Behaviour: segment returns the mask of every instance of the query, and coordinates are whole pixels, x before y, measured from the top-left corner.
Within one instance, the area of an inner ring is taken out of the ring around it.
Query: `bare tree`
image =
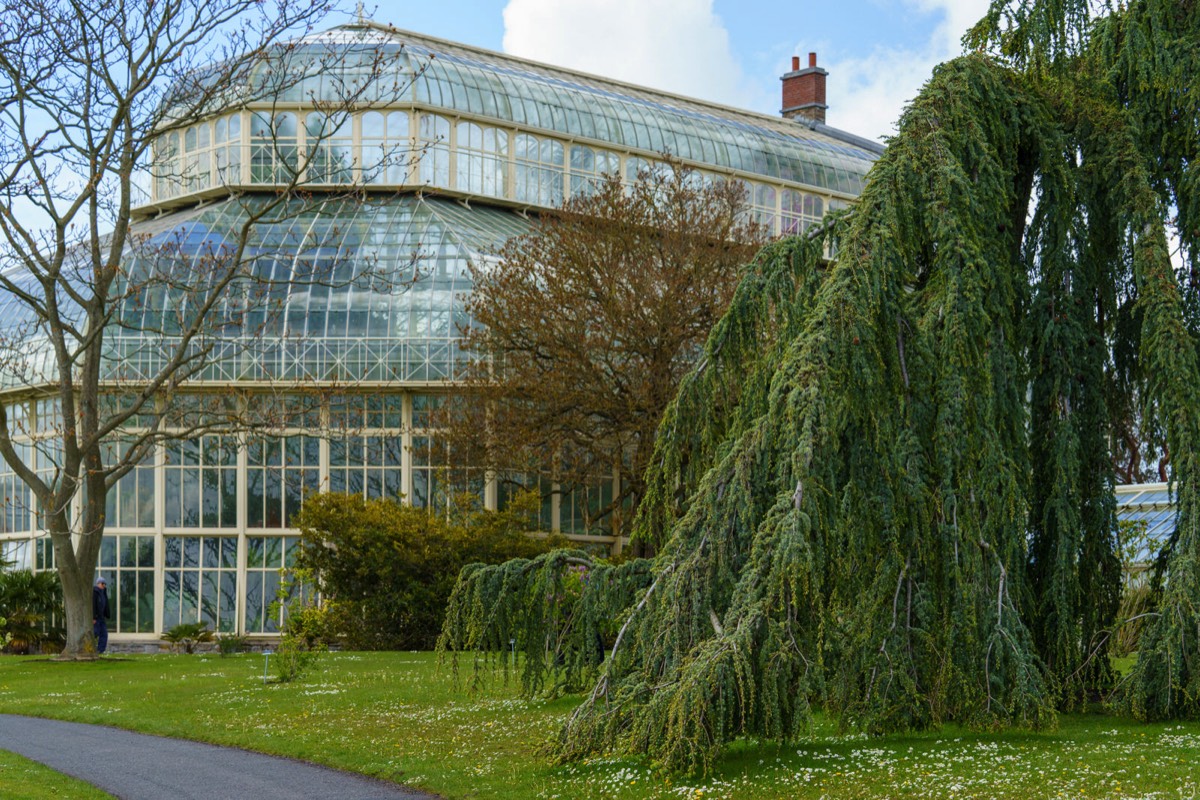
[[[64,594],[67,658],[86,656],[91,624],[91,587],[106,521],[106,495],[165,439],[244,427],[249,421],[245,405],[226,395],[180,402],[189,380],[257,338],[253,324],[264,325],[280,279],[271,273],[272,249],[259,243],[254,233],[331,200],[331,193],[310,191],[313,183],[349,183],[332,142],[351,109],[401,88],[379,89],[387,57],[360,46],[348,63],[336,46],[314,55],[320,41],[305,37],[333,7],[327,0],[189,0],[88,2],[84,0],[0,0],[0,302],[0,389],[9,397],[39,398],[33,418],[0,401],[0,455],[31,492],[39,512],[38,527],[49,533]],[[259,163],[268,164],[270,191],[243,194],[235,185],[224,192],[240,205],[240,224],[219,242],[185,242],[177,230],[137,222],[134,210],[148,199],[147,179],[158,190],[196,191],[185,183],[203,173],[217,190],[231,165],[214,150],[215,163],[189,164],[171,157],[170,144],[199,120],[254,104]],[[269,105],[282,98],[314,110],[301,151],[294,132],[279,130]],[[338,273],[329,259],[314,258],[301,284],[374,278]],[[320,241],[302,240],[274,244],[292,257]],[[117,337],[135,349],[112,347]]]

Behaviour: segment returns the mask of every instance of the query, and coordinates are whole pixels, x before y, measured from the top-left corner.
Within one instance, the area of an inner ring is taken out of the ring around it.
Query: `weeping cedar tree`
[[[564,760],[601,752],[646,753],[672,769],[705,770],[723,745],[742,734],[786,741],[803,727],[817,703],[848,725],[874,733],[919,728],[950,721],[976,726],[1053,724],[1055,707],[1072,707],[1110,679],[1102,647],[1112,624],[1119,588],[1108,436],[1130,404],[1113,387],[1135,389],[1144,419],[1161,428],[1171,461],[1179,517],[1159,606],[1124,694],[1126,708],[1141,719],[1200,718],[1200,517],[1200,419],[1194,257],[1200,226],[1196,168],[1200,17],[1195,1],[1145,0],[1091,21],[1085,0],[1035,0],[997,5],[971,34],[981,51],[941,65],[906,113],[854,211],[833,220],[815,235],[773,244],[756,257],[659,428],[635,533],[659,548],[644,589],[624,598],[623,626],[586,699],[563,726],[555,747]],[[446,646],[487,648],[480,624],[533,629],[545,598],[522,584],[540,571],[503,567],[465,571],[452,602],[495,606],[501,593],[526,591],[527,613],[490,618],[462,613],[448,619]],[[1165,235],[1174,212],[1185,270],[1175,274]],[[1140,365],[1117,364],[1116,351],[1138,354]],[[540,659],[538,669],[568,669],[571,663]],[[832,264],[821,259],[827,245],[838,247]]]

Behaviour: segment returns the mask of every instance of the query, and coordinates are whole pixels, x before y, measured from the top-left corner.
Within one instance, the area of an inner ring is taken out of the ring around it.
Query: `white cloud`
[[[680,94],[737,106],[745,95],[743,73],[732,52],[726,27],[713,10],[712,0],[510,0],[503,12],[505,27],[503,47],[507,53]]]
[[[829,124],[871,138],[892,134],[903,108],[918,92],[937,64],[961,53],[961,37],[987,10],[989,0],[904,0],[915,13],[938,15],[940,20],[924,44],[915,48],[877,47],[866,56],[835,60],[828,65]]]

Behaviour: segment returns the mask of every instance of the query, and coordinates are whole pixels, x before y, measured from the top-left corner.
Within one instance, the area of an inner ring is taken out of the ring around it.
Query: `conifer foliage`
[[[620,600],[622,628],[589,695],[564,726],[555,746],[565,760],[605,752],[646,753],[669,768],[704,770],[723,745],[744,734],[787,741],[819,706],[848,726],[872,732],[916,729],[953,721],[975,726],[1053,724],[1055,708],[1071,708],[1111,681],[1102,647],[1113,626],[1119,589],[1109,436],[1127,407],[1113,352],[1138,352],[1140,413],[1163,428],[1180,515],[1160,605],[1125,696],[1130,710],[1144,718],[1200,717],[1200,373],[1194,260],[1200,228],[1197,164],[1200,8],[1189,0],[1142,0],[1093,20],[1086,0],[998,2],[971,35],[979,51],[942,65],[907,111],[856,207],[809,237],[778,242],[759,253],[661,423],[636,533],[659,550],[641,589]],[[465,572],[457,591],[485,610],[522,580],[514,567]],[[1177,226],[1184,270],[1172,267],[1166,231]],[[527,608],[545,607],[545,591],[524,595]]]

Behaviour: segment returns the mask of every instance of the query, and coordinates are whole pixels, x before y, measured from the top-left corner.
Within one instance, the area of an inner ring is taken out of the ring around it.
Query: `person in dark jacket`
[[[111,616],[106,584],[106,579],[102,576],[96,580],[93,590],[93,631],[96,641],[97,654],[102,654],[106,651],[108,638],[107,621]]]

